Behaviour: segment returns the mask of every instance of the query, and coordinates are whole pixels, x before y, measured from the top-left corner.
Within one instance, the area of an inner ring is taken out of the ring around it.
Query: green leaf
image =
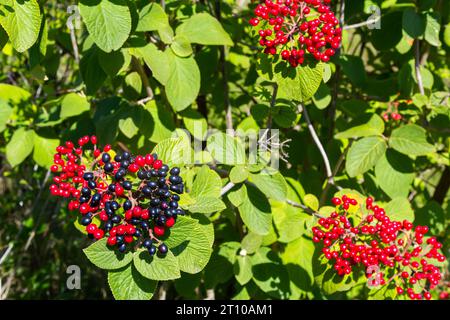
[[[106,74],[111,77],[114,77],[121,72],[127,69],[130,64],[131,60],[131,56],[128,51],[128,49],[123,49],[118,51],[114,51],[109,53],[102,51],[99,54],[99,58],[98,60],[101,67]]]
[[[283,263],[286,267],[291,280],[295,286],[305,291],[311,291],[314,279],[313,268],[312,262],[315,249],[314,243],[309,239],[308,239],[303,236],[293,241],[288,243],[284,251],[281,256]]]
[[[260,191],[256,187],[250,186],[246,187],[244,186],[242,187],[247,188],[247,196],[239,207],[239,212],[243,221],[250,231],[260,235],[265,235],[269,234],[270,229],[272,221],[271,208],[266,196]]]
[[[149,253],[146,249],[141,249],[134,253],[133,261],[134,265],[139,273],[146,278],[153,280],[160,280],[158,281],[171,280],[180,278],[180,269],[176,258],[170,250],[162,257],[157,254],[151,257]]]
[[[157,104],[155,100],[152,100],[145,105],[144,109],[150,113],[152,118],[154,122],[154,128],[150,131],[151,133],[149,138],[152,142],[159,143],[166,139],[171,138],[173,130],[175,130],[175,125],[172,118],[171,113],[167,112],[166,107],[161,103]],[[148,122],[143,125],[147,128],[149,128]]]
[[[288,298],[290,294],[289,283],[289,276],[279,257],[267,247],[262,247],[251,258],[253,277],[254,281],[260,289],[272,297],[279,299],[284,299]]]
[[[319,201],[316,196],[315,196],[312,194],[306,194],[303,198],[303,202],[310,208],[316,211],[319,209]]]
[[[103,84],[107,77],[106,73],[103,70],[99,63],[99,51],[97,47],[93,47],[84,53],[80,63],[80,70],[82,77],[87,89],[86,92],[89,95],[93,95]]]
[[[384,131],[385,127],[384,122],[381,117],[376,114],[370,115],[364,115],[353,122],[353,123],[349,124],[350,128],[335,135],[335,139],[345,139],[370,136],[381,135]]]
[[[131,14],[126,0],[81,0],[79,3],[79,10],[85,24],[89,33],[98,47],[106,52],[114,51],[120,49],[129,36],[131,31]]]
[[[23,52],[32,47],[37,40],[39,35],[41,23],[42,22],[39,4],[36,0],[20,0],[22,1],[13,0],[1,7],[0,8],[0,23],[9,36],[10,41],[15,49],[20,52]]]
[[[0,99],[0,133],[6,129],[6,125],[9,119],[13,112],[13,109],[12,109],[7,101],[1,98]]]
[[[332,100],[331,93],[329,88],[325,83],[321,83],[318,89],[312,98],[315,106],[319,109],[324,109],[328,107]]]
[[[208,137],[207,142],[207,149],[210,153],[213,158],[220,163],[224,164],[233,165],[245,164],[245,149],[243,145],[239,139],[225,133],[220,132],[212,134]]]
[[[400,152],[407,155],[418,156],[426,155],[435,151],[435,147],[427,142],[426,131],[425,129],[417,125],[413,124],[409,124],[401,127],[394,130],[393,131],[389,140],[389,143],[391,147]]]
[[[408,157],[393,150],[387,150],[387,151],[378,162],[375,167],[375,174],[377,182],[381,188],[391,199],[397,197],[405,197],[407,196],[415,175],[413,171],[412,162]]]
[[[277,241],[283,243],[288,243],[302,236],[306,231],[306,222],[310,220],[311,216],[305,213],[301,209],[294,207],[290,205],[285,202],[279,202],[271,201],[273,220],[277,231],[278,237]],[[317,205],[318,207],[318,200]]]
[[[155,3],[148,3],[139,13],[139,20],[137,26],[136,31],[140,32],[153,31],[158,31],[160,37],[163,42],[167,44],[171,44],[174,36],[174,33],[169,23],[169,19],[163,8],[159,4]]]
[[[253,174],[249,174],[250,181],[254,183],[258,189],[262,191],[266,196],[275,200],[283,201],[286,199],[287,189],[287,185],[285,180],[282,174],[278,172],[271,174],[265,173]]]
[[[153,281],[143,277],[131,263],[129,265],[121,269],[108,272],[108,283],[113,295],[116,300],[150,300],[152,297],[157,285],[157,281]]]
[[[179,216],[175,225],[171,228],[167,239],[165,242],[173,253],[178,261],[178,264],[181,271],[193,274],[197,273],[204,269],[210,258],[212,251],[210,237],[213,237],[213,229],[203,227],[199,224],[198,220],[183,216]]]
[[[403,29],[411,38],[415,38],[415,39],[423,35],[423,34],[425,30],[425,20],[423,16],[415,11],[414,9],[410,8],[409,8],[404,11],[403,12],[403,17],[402,21]]]
[[[58,139],[53,139],[40,136],[36,134],[34,136],[34,145],[33,160],[39,165],[43,167],[49,168],[53,163],[53,157],[56,149],[60,142]]]
[[[223,45],[232,46],[233,42],[228,34],[222,27],[219,21],[210,15],[206,13],[198,13],[200,14],[195,14],[188,19],[183,22],[176,30],[176,34],[184,36],[190,43],[196,43],[206,45]]]
[[[441,26],[440,24],[440,20],[439,16],[435,13],[426,13],[426,23],[424,39],[430,44],[434,46],[439,47],[441,46],[441,42],[439,38],[440,30]]]
[[[246,251],[247,254],[252,254],[256,252],[260,247],[262,245],[263,237],[260,235],[256,234],[252,232],[249,232],[242,240],[241,244],[241,248]]]
[[[30,99],[31,95],[29,92],[17,86],[15,86],[7,84],[0,84],[0,98],[9,102],[12,104],[19,104],[26,101]]]
[[[2,50],[7,43],[9,39],[8,35],[1,25],[1,21],[0,23],[0,51]]]
[[[248,178],[249,174],[249,173],[246,167],[242,165],[237,165],[239,166],[235,166],[231,169],[229,177],[230,177],[230,181],[235,184],[240,183],[244,181]]]
[[[296,68],[291,68],[285,73],[275,73],[274,78],[278,85],[278,93],[277,97],[281,99],[295,100],[300,102],[304,102],[310,99],[318,90],[323,78],[323,63],[319,63],[314,65],[310,65],[300,66]]]
[[[211,169],[206,165],[202,166],[195,179],[190,194],[190,196],[194,198],[205,197],[219,198],[221,194],[221,190],[222,184],[221,179],[217,172]]]
[[[185,137],[179,137],[177,138],[172,138],[166,139],[157,144],[155,148],[153,149],[153,153],[158,154],[158,158],[162,160],[165,163],[170,166],[182,164],[186,162],[185,160],[189,158],[190,151],[188,142]]]
[[[388,203],[384,207],[387,216],[392,220],[402,221],[405,219],[413,223],[415,216],[414,218],[414,213],[410,202],[407,198],[399,197],[393,199]]]
[[[133,51],[139,56],[143,58],[146,64],[152,71],[154,78],[160,82],[161,84],[166,85],[168,81],[170,74],[171,67],[169,59],[169,55],[165,52],[158,49],[152,42],[142,47],[134,48],[133,47]]]
[[[191,56],[193,52],[191,44],[186,37],[185,37],[181,35],[177,35],[174,39],[171,45],[171,48],[176,55],[180,57],[186,57]]]
[[[348,152],[345,166],[347,172],[350,177],[356,177],[356,176],[364,173],[372,168],[378,161],[385,152],[387,147],[385,142],[382,138],[378,137],[366,137],[352,144]]]
[[[246,188],[245,185],[241,185],[237,190],[232,190],[228,192],[227,197],[229,200],[235,207],[239,207],[244,201],[244,200],[247,196]]]
[[[140,76],[138,72],[132,72],[128,74],[127,74],[124,80],[125,82],[124,86],[123,87],[124,93],[127,98],[131,100],[136,100],[140,96],[142,89],[142,81]]]
[[[179,115],[183,117],[183,122],[186,128],[196,139],[200,140],[204,140],[207,134],[208,126],[207,120],[197,111],[190,108],[182,111]]]
[[[211,257],[211,259],[205,269],[205,276],[204,274],[205,284],[206,288],[213,288],[220,283],[224,283],[230,279],[233,275],[234,271],[233,267],[237,257],[237,253],[240,247],[240,242],[224,242],[216,247]]]
[[[244,285],[249,282],[252,278],[253,276],[252,269],[252,265],[251,258],[248,256],[237,256],[234,266],[234,270],[235,276],[236,279],[239,284]]]
[[[446,224],[446,220],[445,213],[441,205],[435,201],[431,200],[433,201],[428,202],[425,206],[415,211],[415,225],[425,225],[429,226],[430,230],[430,234],[437,235],[441,234],[445,232]]]
[[[107,246],[107,240],[108,239],[104,238],[95,242],[88,247],[82,250],[87,257],[93,264],[102,269],[112,270],[119,269],[127,265],[131,262],[133,258],[133,252],[128,252],[124,254],[117,251]]]
[[[76,93],[69,93],[62,98],[61,102],[61,106],[60,117],[64,119],[70,117],[77,116],[85,112],[90,110],[90,104],[85,97],[80,95]]]
[[[193,103],[198,95],[200,90],[200,71],[196,62],[193,57],[185,58],[178,57],[170,51],[167,51],[168,61],[170,67],[167,82],[165,87],[168,101],[174,109],[177,112],[185,109]]]
[[[205,197],[201,196],[194,199],[193,203],[189,204],[186,208],[188,210],[193,213],[202,213],[206,214],[220,211],[225,210],[226,206],[223,202],[223,201],[216,197]]]
[[[12,136],[10,141],[6,146],[6,156],[8,161],[13,168],[23,162],[31,153],[33,149],[34,145],[34,136],[35,134],[33,130],[28,130],[22,127],[16,130]]]
[[[136,135],[139,131],[139,129],[134,122],[132,117],[127,117],[129,118],[121,119],[119,120],[118,124],[121,131],[126,137],[130,139]]]
[[[339,58],[339,62],[342,67],[344,73],[350,80],[355,86],[364,86],[367,81],[367,76],[364,64],[362,60],[359,56],[344,55]]]

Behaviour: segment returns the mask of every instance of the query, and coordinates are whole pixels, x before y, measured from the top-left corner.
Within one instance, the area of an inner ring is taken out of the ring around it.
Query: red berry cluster
[[[424,237],[429,231],[427,226],[415,226],[407,220],[401,221],[395,221],[390,219],[382,208],[374,204],[372,198],[367,198],[365,207],[368,213],[355,226],[354,219],[348,211],[349,207],[358,205],[357,200],[345,195],[340,198],[333,198],[332,202],[338,209],[328,217],[319,219],[319,225],[312,228],[313,234],[313,241],[317,243],[322,242],[324,246],[322,252],[327,260],[333,260],[335,269],[338,275],[343,276],[351,273],[354,267],[361,266],[365,268],[367,277],[372,279],[371,270],[380,270],[375,276],[374,280],[378,280],[378,285],[385,285],[394,281],[398,295],[406,293],[410,299],[431,299],[430,290],[437,286],[442,276],[439,268],[433,263],[433,259],[441,262],[445,261],[445,256],[438,252],[442,245],[435,237]]]
[[[117,248],[121,253],[132,247],[144,246],[152,256],[158,251],[164,255],[168,250],[167,246],[158,238],[163,236],[166,230],[174,225],[178,215],[185,215],[184,211],[177,206],[184,187],[179,168],[175,167],[171,169],[157,158],[156,154],[139,155],[133,156],[127,151],[112,157],[111,145],[107,145],[102,149],[97,148],[97,138],[93,136],[86,136],[78,139],[78,147],[71,140],[56,148],[56,152],[51,170],[55,175],[50,190],[52,195],[68,198],[72,198],[67,208],[72,211],[77,210],[81,213],[80,224],[86,227],[89,238],[100,239],[106,236],[108,245]],[[86,148],[90,144],[92,148]]]
[[[328,62],[332,56],[334,56],[342,41],[342,30],[339,26],[339,22],[329,7],[330,0],[264,0],[254,10],[255,17],[250,20],[250,24],[255,27],[261,23],[262,27],[259,29],[260,45],[265,47],[264,53],[272,55],[279,53],[279,47],[281,50],[281,57],[294,67],[303,64],[305,60],[305,55],[308,51],[313,58],[319,61]]]

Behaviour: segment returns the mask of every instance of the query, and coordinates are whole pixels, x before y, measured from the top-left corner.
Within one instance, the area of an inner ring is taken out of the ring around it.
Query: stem
[[[270,129],[271,129],[272,125],[272,110],[274,107],[276,103],[276,99],[278,90],[278,84],[276,83],[274,83],[272,97],[270,105],[269,114],[267,122],[267,128]]]
[[[420,70],[421,66],[420,53],[420,45],[419,40],[415,40],[415,44],[414,42],[415,48],[415,71],[418,85],[420,93],[423,95],[425,94],[425,90],[424,89],[422,76]]]
[[[221,192],[221,196],[223,196],[235,186],[236,185],[232,182],[230,182],[222,188]]]
[[[329,183],[334,184],[334,180],[333,175],[331,168],[329,159],[323,146],[313,126],[309,117],[309,115],[306,108],[302,106],[302,111],[305,117],[308,127],[309,130],[314,142],[318,148],[320,152],[323,159],[325,165],[326,173]]]

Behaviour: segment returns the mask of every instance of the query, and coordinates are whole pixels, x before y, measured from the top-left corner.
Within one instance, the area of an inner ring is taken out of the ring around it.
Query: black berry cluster
[[[52,195],[73,198],[69,203],[69,211],[77,210],[81,213],[80,222],[86,229],[89,237],[97,240],[107,237],[107,244],[121,252],[134,248],[143,247],[147,249],[150,255],[154,255],[158,250],[161,255],[167,254],[168,248],[160,239],[176,222],[177,216],[186,214],[178,205],[184,187],[179,168],[175,167],[171,169],[158,158],[157,154],[133,155],[128,152],[112,155],[111,146],[107,145],[102,150],[97,148],[97,138],[86,136],[78,140],[78,148],[70,140],[62,146],[57,147],[54,157],[54,164],[50,170],[56,174],[50,189]],[[87,166],[86,160],[83,156],[91,157],[95,159]],[[85,147],[90,143],[94,147],[87,151]]]

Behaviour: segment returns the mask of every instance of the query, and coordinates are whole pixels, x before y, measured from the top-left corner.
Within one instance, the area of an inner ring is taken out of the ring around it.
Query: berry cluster
[[[77,210],[81,213],[80,224],[85,226],[89,237],[99,240],[107,236],[107,244],[112,247],[116,247],[120,252],[125,252],[132,247],[145,247],[152,256],[158,251],[162,255],[167,254],[168,248],[159,238],[165,234],[166,230],[174,225],[178,216],[186,213],[177,205],[184,187],[179,168],[175,167],[171,169],[160,160],[156,154],[138,155],[134,156],[127,152],[113,156],[110,145],[106,145],[102,150],[97,147],[97,138],[93,136],[86,136],[79,139],[77,147],[73,142],[68,141],[63,145],[57,147],[51,171],[55,173],[50,190],[52,195],[68,198],[73,198],[69,203],[68,208],[72,211]],[[86,158],[95,158],[88,166]],[[91,143],[91,150],[85,147]]]
[[[353,217],[349,214],[348,209],[352,206],[358,205],[357,200],[345,195],[340,198],[333,198],[332,202],[338,209],[328,217],[319,219],[319,225],[312,228],[314,243],[322,242],[324,246],[322,250],[325,258],[334,262],[334,268],[339,276],[344,276],[352,273],[354,267],[363,266],[366,271],[366,276],[371,279],[374,275],[369,271],[379,270],[374,279],[377,285],[385,285],[394,281],[398,295],[406,294],[411,299],[431,299],[430,290],[437,286],[442,276],[439,268],[433,263],[433,259],[441,262],[445,261],[445,256],[438,252],[442,245],[435,237],[425,237],[429,230],[427,226],[415,226],[407,220],[401,221],[391,220],[386,214],[385,210],[374,204],[372,198],[367,198],[365,207],[368,213],[362,217],[360,222],[355,226]]]
[[[296,67],[303,64],[305,60],[305,54],[309,52],[313,58],[319,61],[328,62],[332,56],[334,56],[342,41],[342,30],[339,26],[339,22],[329,7],[330,0],[263,0],[254,10],[255,17],[250,20],[250,24],[254,27],[262,24],[259,30],[260,45],[264,47],[264,53],[272,55],[275,55],[281,52],[282,59],[288,62],[291,66]]]

